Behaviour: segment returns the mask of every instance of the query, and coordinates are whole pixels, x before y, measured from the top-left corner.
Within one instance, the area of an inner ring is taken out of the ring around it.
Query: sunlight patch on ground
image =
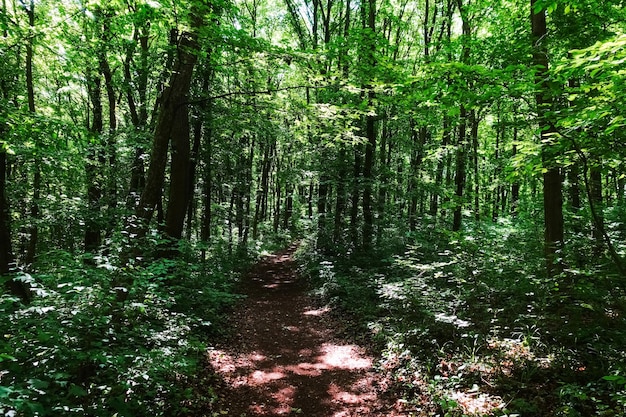
[[[320,316],[330,311],[330,308],[326,306],[327,307],[325,307],[318,309],[312,309],[306,310],[301,314],[308,316]]]
[[[465,392],[457,391],[452,394],[452,397],[463,411],[464,415],[485,415],[493,413],[493,410],[504,408],[506,405],[500,397],[490,395],[476,391]]]
[[[255,366],[255,363],[263,361],[267,359],[266,356],[255,351],[249,354],[243,355],[239,357],[235,357],[223,350],[215,349],[211,349],[207,354],[210,362],[217,372],[224,374],[228,374],[236,372],[239,368],[251,367]]]
[[[316,358],[320,362],[332,368],[343,369],[367,369],[372,367],[372,362],[370,358],[362,357],[360,350],[356,345],[343,345],[323,344],[321,350],[324,354]]]
[[[262,384],[266,384],[276,380],[284,378],[286,375],[285,373],[278,370],[266,371],[257,370],[252,373],[249,378],[251,386],[257,386]]]
[[[296,375],[303,376],[312,377],[316,377],[321,375],[325,367],[319,364],[307,363],[298,363],[300,364],[286,366],[284,369]]]

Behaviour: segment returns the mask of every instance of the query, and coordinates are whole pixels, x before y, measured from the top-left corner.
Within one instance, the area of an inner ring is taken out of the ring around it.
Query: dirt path
[[[306,417],[391,416],[406,415],[395,411],[395,406],[384,401],[381,393],[385,382],[372,370],[373,360],[363,348],[340,339],[337,334],[339,323],[330,316],[328,309],[315,307],[311,299],[307,297],[305,284],[298,278],[292,256],[295,247],[266,258],[254,267],[246,279],[244,290],[247,296],[233,316],[234,336],[224,345],[209,351],[209,360],[226,384],[220,407],[227,415],[236,417],[301,415]]]

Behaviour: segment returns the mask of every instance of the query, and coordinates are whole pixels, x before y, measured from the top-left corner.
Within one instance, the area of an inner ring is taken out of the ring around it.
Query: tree
[[[550,117],[554,104],[550,82],[548,52],[546,44],[548,34],[546,20],[546,11],[540,5],[537,0],[531,0],[531,22],[533,45],[533,65],[536,69],[535,75],[536,89],[535,97],[537,105],[537,120],[540,131],[540,138],[542,146],[542,160],[544,169],[543,178],[544,219],[545,231],[545,255],[548,274],[552,276],[561,272],[563,266],[558,254],[563,249],[564,237],[563,206],[561,171],[557,157],[560,148],[557,140],[554,122]]]

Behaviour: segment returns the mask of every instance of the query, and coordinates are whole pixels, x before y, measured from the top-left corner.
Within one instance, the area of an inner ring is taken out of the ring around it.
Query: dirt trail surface
[[[328,308],[319,308],[306,294],[306,284],[298,277],[292,257],[295,246],[285,251],[265,258],[252,269],[245,279],[243,290],[247,296],[234,314],[231,323],[235,330],[234,335],[225,344],[209,351],[209,361],[224,381],[225,389],[220,407],[227,415],[236,417],[301,415],[308,417],[388,416],[402,416],[393,403],[383,399],[384,381],[373,370],[373,358],[367,354],[364,348],[344,340],[336,333],[341,324],[332,317]]]

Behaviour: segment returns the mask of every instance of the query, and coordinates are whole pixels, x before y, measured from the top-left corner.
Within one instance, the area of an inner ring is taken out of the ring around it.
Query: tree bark
[[[442,134],[442,141],[441,146],[445,153],[438,159],[436,172],[435,175],[435,189],[432,195],[430,207],[430,214],[435,218],[437,217],[439,209],[439,197],[440,191],[443,187],[444,173],[445,168],[449,159],[447,147],[451,142],[452,134],[449,117],[444,116]]]
[[[177,240],[182,237],[184,222],[190,198],[189,182],[191,161],[190,126],[188,114],[188,105],[182,104],[177,108],[171,131],[171,159],[170,182],[165,221],[165,232],[168,237],[172,239]]]
[[[41,188],[41,157],[38,153],[39,151],[37,148],[34,160],[33,189],[33,197],[30,210],[31,224],[29,232],[30,237],[24,262],[28,265],[33,263],[35,259],[38,242],[39,230],[38,223],[40,215],[39,204]],[[26,83],[29,113],[34,116],[36,112],[35,103],[33,71],[34,45],[34,38],[29,36],[26,46]],[[35,23],[35,1],[31,0],[29,7],[25,7],[28,18],[30,28],[34,29]],[[39,141],[35,138],[36,143]]]
[[[548,276],[555,276],[564,269],[558,254],[563,245],[564,237],[562,186],[561,170],[557,162],[558,147],[552,134],[557,130],[549,119],[547,114],[553,106],[553,99],[551,95],[548,75],[549,62],[545,43],[547,34],[546,15],[544,9],[535,14],[535,5],[538,0],[531,0],[531,23],[533,42],[533,64],[537,70],[535,76],[536,87],[537,119],[541,131],[540,136],[542,146],[542,158],[544,171],[543,178],[544,221],[545,228],[544,241],[544,247]]]
[[[519,210],[519,205],[520,185],[519,180],[516,176],[511,187],[511,210],[513,217],[517,217]],[[515,157],[518,152],[517,146],[518,134],[518,130],[515,126],[513,132],[513,137],[512,156]]]
[[[103,160],[104,158],[102,146],[100,142],[103,129],[103,110],[101,100],[101,81],[98,75],[89,74],[87,78],[89,97],[91,103],[92,113],[92,120],[87,122],[88,126],[89,146],[85,170],[86,174],[87,186],[88,209],[85,221],[85,231],[84,246],[86,252],[91,252],[97,250],[101,244],[102,239],[101,232],[101,219],[103,168]]]
[[[362,180],[361,176],[362,170],[362,150],[360,145],[356,145],[354,152],[353,186],[352,189],[350,219],[350,231],[352,244],[356,247],[359,243],[359,211],[360,193]]]
[[[480,194],[479,160],[479,137],[478,133],[479,127],[479,121],[475,109],[470,112],[471,133],[470,134],[472,140],[473,162],[474,186],[474,211],[475,221],[479,222],[481,217]],[[498,191],[500,191],[502,187],[498,186]]]
[[[453,215],[453,220],[452,231],[460,231],[462,223],[463,197],[466,180],[466,139],[467,117],[468,117],[467,110],[464,105],[461,105],[460,110],[460,121],[457,146],[456,155],[455,184],[455,209]]]
[[[337,186],[337,194],[335,203],[334,222],[333,241],[335,244],[339,244],[343,238],[342,234],[344,225],[343,218],[346,206],[346,201],[347,197],[346,192],[346,185],[345,180],[348,176],[346,150],[344,146],[342,146],[339,152],[338,158],[339,168]]]
[[[189,33],[183,33],[180,37],[177,50],[177,58],[174,66],[169,84],[164,91],[160,100],[160,107],[153,137],[153,143],[145,187],[135,211],[136,220],[132,228],[136,237],[140,239],[146,235],[149,225],[162,194],[165,176],[165,172],[168,156],[168,147],[174,126],[178,123],[184,123],[186,108],[185,104],[190,86],[194,67],[197,60],[196,50],[197,46],[196,35]],[[176,127],[181,130],[181,125]]]
[[[364,183],[363,198],[362,202],[363,206],[363,238],[362,245],[364,250],[370,249],[373,242],[374,222],[372,208],[372,194],[374,178],[373,174],[374,162],[374,158],[376,147],[376,135],[375,116],[372,114],[374,103],[375,94],[371,85],[371,80],[367,80],[368,88],[367,86],[368,105],[370,109],[366,118],[365,135],[367,139],[365,146],[365,153],[363,169],[363,179]],[[375,42],[375,30],[376,0],[368,0],[367,7],[367,22],[368,34],[370,38],[367,53],[367,65],[372,72],[376,66],[375,51],[376,47]]]
[[[595,211],[595,218],[592,224],[592,236],[594,240],[594,251],[597,255],[601,254],[604,247],[604,222],[604,204],[602,190],[602,180],[601,161],[595,160],[589,171],[590,190],[590,195],[591,203]]]
[[[10,272],[14,266],[15,262],[12,249],[10,213],[6,190],[7,180],[7,146],[5,142],[0,142],[0,275],[4,275]]]

